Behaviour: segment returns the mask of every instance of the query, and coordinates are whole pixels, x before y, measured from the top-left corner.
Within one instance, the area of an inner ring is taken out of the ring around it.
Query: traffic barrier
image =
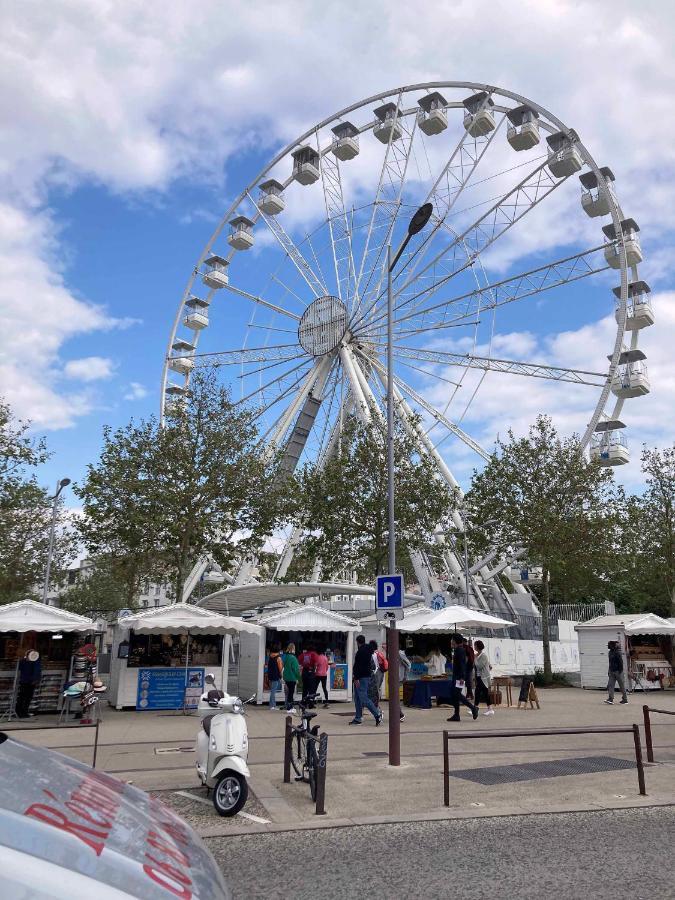
[[[444,789],[444,805],[448,808],[450,804],[449,759],[449,740],[492,738],[507,738],[537,736],[547,736],[565,734],[625,733],[632,733],[634,738],[635,753],[640,795],[646,795],[646,789],[639,728],[637,724],[625,726],[566,727],[556,728],[545,728],[524,730],[498,730],[467,733],[462,733],[443,731],[443,767]]]
[[[32,731],[45,730],[95,728],[95,732],[93,748],[92,768],[96,768],[99,734],[100,719],[94,723],[82,724],[77,724],[35,725],[31,725],[13,726],[2,729],[6,735],[18,731]]]
[[[653,713],[669,715],[675,715],[675,711],[652,708],[647,705],[643,705],[643,711],[645,738],[647,754],[647,762],[654,763],[653,744],[652,739],[650,713]]]

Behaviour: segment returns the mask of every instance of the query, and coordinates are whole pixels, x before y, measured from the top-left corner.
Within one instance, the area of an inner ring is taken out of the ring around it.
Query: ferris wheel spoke
[[[227,351],[215,351],[198,354],[188,358],[195,360],[198,366],[200,360],[204,359],[204,365],[217,365],[244,364],[276,360],[280,362],[293,360],[304,354],[297,351],[301,349],[298,343],[292,344],[269,345],[261,347]]]
[[[357,298],[355,293],[356,280],[351,231],[345,207],[340,169],[337,157],[329,152],[320,156],[321,177],[327,218],[330,232],[332,252],[338,296],[351,313]]]
[[[294,264],[300,274],[316,298],[323,296],[328,293],[326,286],[307,261],[302,253],[280,223],[277,216],[267,215],[258,205],[252,195],[248,193],[249,198],[256,208],[279,244]]]
[[[402,94],[399,93],[393,117],[388,143],[372,208],[368,230],[361,259],[355,292],[359,297],[354,314],[358,313],[360,307],[366,297],[373,278],[379,276],[381,281],[386,260],[385,249],[390,237],[398,214],[416,127],[415,117],[411,128],[408,121],[408,117],[400,116]]]
[[[259,305],[278,313],[282,314],[298,321],[300,320],[300,316],[284,308],[270,302],[262,298],[229,283],[223,286],[231,292],[243,297]]]
[[[269,388],[279,384],[279,375],[276,378],[260,386],[253,391],[241,398],[235,405],[241,405],[249,400],[262,393]],[[284,377],[286,377],[310,364],[313,361],[309,359],[304,359],[303,361],[286,372]]]
[[[270,362],[255,369],[243,371],[238,377],[240,379],[248,378],[267,370],[277,367],[304,357],[306,359],[306,353],[302,350],[301,352],[289,357],[282,358],[275,362]],[[285,373],[277,377],[281,378],[285,377]]]
[[[396,358],[433,362],[444,365],[528,376],[595,386],[603,386],[607,377],[607,373],[587,371],[514,360],[509,360],[478,356],[470,354],[462,354],[418,348],[408,348],[396,343],[394,350]]]
[[[437,280],[425,291],[429,297],[466,267],[462,260],[460,269],[457,262],[465,254],[458,254],[458,247],[464,247],[470,263],[494,243],[571,176],[556,179],[543,161],[486,212],[441,250],[419,271],[405,282],[397,294],[401,295],[435,266],[441,264],[447,266],[447,275]],[[399,309],[413,301],[409,298],[399,304]]]
[[[469,435],[455,423],[451,421],[424,398],[402,379],[394,374],[394,384],[404,393],[436,420],[442,424],[475,452],[485,460],[489,460],[489,454]],[[386,385],[386,370],[383,364],[376,360],[371,360],[374,369],[377,373],[383,385]]]

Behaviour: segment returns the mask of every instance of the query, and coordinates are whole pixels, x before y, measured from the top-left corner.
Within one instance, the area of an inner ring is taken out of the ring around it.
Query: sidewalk
[[[454,775],[450,780],[450,809],[443,808],[442,755],[442,730],[446,728],[466,733],[505,729],[642,723],[642,703],[675,710],[675,692],[631,695],[628,706],[603,704],[605,693],[570,688],[540,690],[541,711],[498,708],[496,714],[473,721],[467,710],[460,723],[446,723],[452,709],[408,710],[401,728],[401,767],[390,768],[387,759],[388,731],[386,722],[380,729],[365,718],[362,726],[349,726],[353,707],[338,702],[326,710],[318,709],[316,721],[329,736],[326,804],[327,816],[316,818],[306,783],[283,784],[283,741],[285,714],[260,707],[248,710],[252,791],[270,824],[242,824],[241,831],[331,827],[375,821],[417,821],[451,817],[477,817],[668,804],[675,804],[675,717],[653,715],[652,729],[657,765],[645,767],[648,797],[639,797],[632,734],[572,735],[452,742],[450,769],[455,772],[565,759],[609,758],[607,765],[629,765],[622,769],[488,784]],[[141,713],[106,709],[101,727],[98,766],[147,790],[196,789],[193,747],[198,718],[171,713]],[[56,749],[90,764],[93,729],[19,732],[16,738]],[[203,834],[233,833],[233,823],[223,825],[204,804]],[[53,717],[41,717],[39,721],[53,723]],[[474,775],[484,780],[484,771]]]

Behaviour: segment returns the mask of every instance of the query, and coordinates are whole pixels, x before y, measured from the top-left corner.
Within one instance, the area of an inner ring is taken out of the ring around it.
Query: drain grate
[[[450,776],[486,785],[491,785],[558,777],[630,769],[635,769],[635,762],[603,756],[587,757],[535,762],[531,763],[451,771]]]

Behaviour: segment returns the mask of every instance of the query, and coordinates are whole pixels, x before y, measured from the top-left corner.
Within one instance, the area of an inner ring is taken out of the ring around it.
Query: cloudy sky
[[[55,455],[43,473],[47,482],[67,474],[77,479],[97,452],[103,423],[119,424],[157,411],[162,360],[171,323],[190,270],[226,206],[277,149],[323,117],[363,97],[400,85],[441,79],[490,83],[530,96],[576,129],[597,161],[613,167],[623,208],[641,224],[645,263],[640,272],[654,290],[657,323],[640,340],[649,360],[652,393],[626,407],[627,435],[636,459],[642,442],[665,445],[675,438],[675,297],[673,286],[675,215],[675,14],[665,2],[523,0],[345,4],[308,2],[229,4],[208,0],[157,5],[129,0],[30,0],[0,4],[0,101],[4,126],[0,132],[0,393],[47,438]],[[565,321],[558,315],[498,336],[493,353],[578,366],[612,349],[610,304],[605,314]],[[551,413],[563,431],[583,430],[583,406],[568,392],[513,378],[483,391],[469,422],[484,441],[512,426],[521,431],[539,411]],[[617,474],[631,486],[639,483],[639,470],[633,462]],[[468,473],[473,463],[458,449],[455,462]]]

